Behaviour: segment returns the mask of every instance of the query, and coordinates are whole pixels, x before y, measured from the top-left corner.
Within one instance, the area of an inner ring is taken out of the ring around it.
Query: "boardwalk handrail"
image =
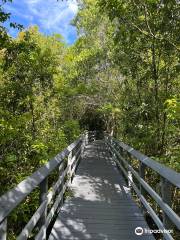
[[[7,237],[7,219],[9,215],[33,190],[39,186],[40,190],[40,204],[38,208],[27,224],[17,238],[19,240],[28,239],[34,227],[38,224],[41,234],[43,231],[43,237],[39,238],[37,234],[36,239],[46,239],[46,231],[52,219],[60,204],[63,199],[64,192],[66,191],[68,184],[72,177],[74,173],[78,163],[85,144],[85,135],[82,135],[79,139],[70,145],[51,160],[31,175],[17,185],[17,186],[0,197],[0,240],[5,240]],[[48,177],[56,168],[59,172],[59,177],[56,183],[48,190]],[[48,204],[52,201],[54,196],[56,196],[53,202],[53,205],[50,211],[47,214],[47,208]],[[68,158],[66,166],[64,161],[67,156]]]
[[[171,188],[173,184],[176,188],[180,188],[180,174],[169,168],[155,161],[136,150],[120,141],[115,139],[110,136],[106,135],[106,142],[111,153],[118,166],[124,175],[127,179],[130,185],[136,193],[145,209],[146,209],[151,216],[154,221],[159,229],[163,230],[163,235],[165,239],[169,240],[173,239],[171,235],[167,230],[170,229],[172,222],[180,230],[180,217],[175,213],[171,207]],[[151,170],[155,171],[160,175],[161,181],[161,197],[145,180],[145,174],[146,168],[150,168]],[[163,223],[161,220],[152,207],[151,207],[146,198],[146,193],[148,193],[151,197],[157,203],[161,209],[163,213]],[[127,160],[126,158],[127,154],[132,157],[139,161],[139,171],[137,172]],[[134,178],[138,183],[138,187],[133,179]]]
[[[160,175],[165,178],[171,183],[175,186],[179,188],[180,188],[180,174],[169,168],[157,162],[143,154],[126,144],[120,141],[114,140],[120,147],[129,153],[140,161],[148,167],[155,171]]]

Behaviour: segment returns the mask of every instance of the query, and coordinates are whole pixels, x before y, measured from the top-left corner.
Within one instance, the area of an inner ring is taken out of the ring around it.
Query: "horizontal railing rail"
[[[30,193],[34,190],[39,187],[40,193],[40,201],[39,206],[29,221],[21,232],[17,237],[18,240],[23,240],[28,239],[32,232],[34,228],[38,225],[39,232],[34,239],[46,240],[47,229],[53,218],[55,213],[57,212],[63,200],[63,196],[67,188],[67,187],[73,176],[79,161],[87,140],[87,132],[76,141],[70,145],[55,157],[35,172],[20,183],[17,186],[0,197],[0,240],[6,240],[8,231],[7,226],[7,219],[11,212],[23,202]],[[58,179],[54,185],[48,188],[48,177],[52,174],[54,170],[59,170],[59,175]],[[48,212],[48,206],[51,202],[52,206]],[[64,162],[67,157],[67,163]]]
[[[180,218],[176,212],[171,208],[171,191],[173,186],[179,189],[180,187],[180,174],[173,170],[155,161],[148,157],[131,147],[127,145],[122,142],[115,139],[110,136],[106,135],[106,142],[109,149],[117,165],[127,179],[129,184],[133,189],[137,195],[143,207],[150,215],[159,229],[161,228],[164,239],[171,240],[173,239],[172,235],[167,230],[173,225],[178,229],[180,229]],[[161,197],[145,180],[145,173],[147,168],[152,170],[159,174],[161,181],[161,192],[160,190]],[[157,214],[150,204],[147,199],[147,194],[153,199],[163,212],[163,222]],[[134,158],[138,161],[139,167],[137,172],[132,166],[131,162],[127,161],[127,157]],[[136,181],[139,185],[137,187]]]
[[[180,174],[169,168],[163,165],[152,159],[141,153],[133,148],[122,142],[115,140],[114,140],[119,146],[120,147],[124,150],[131,154],[132,156],[136,158],[148,167],[155,171],[160,175],[165,178],[171,183],[175,186],[179,188],[180,188]]]
[[[7,226],[7,220],[12,211],[22,203],[26,198],[30,194],[39,187],[39,195],[40,199],[38,207],[29,221],[17,237],[18,240],[24,240],[29,238],[33,232],[34,228],[38,226],[38,232],[34,238],[36,240],[45,240],[47,237],[47,230],[51,223],[55,215],[59,210],[63,202],[63,197],[72,178],[76,170],[85,145],[92,141],[97,140],[99,136],[94,130],[90,132],[85,132],[80,138],[35,172],[20,183],[17,186],[0,197],[0,240],[6,240],[8,231]],[[171,208],[171,198],[172,186],[180,189],[180,174],[148,157],[131,147],[115,139],[110,136],[106,135],[105,141],[117,165],[127,180],[129,185],[135,192],[141,202],[141,206],[143,207],[143,211],[146,210],[152,218],[159,229],[161,228],[164,239],[171,240],[173,239],[172,235],[167,231],[171,226],[172,223],[178,229],[180,229],[180,219],[177,213]],[[158,174],[161,180],[161,189],[160,193],[156,191],[151,187],[146,178],[146,173],[147,169],[150,169]],[[163,213],[163,221],[161,218],[153,208],[148,200],[150,195],[151,200],[155,201]],[[48,179],[55,170],[58,170],[58,179],[52,186],[48,186]],[[133,166],[132,159],[136,159],[136,167]]]

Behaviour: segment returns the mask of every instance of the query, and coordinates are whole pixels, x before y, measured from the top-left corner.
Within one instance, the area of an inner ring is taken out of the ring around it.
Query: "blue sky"
[[[77,35],[75,27],[70,25],[71,20],[73,19],[77,12],[78,8],[76,0],[65,0],[63,1],[59,0],[57,3],[57,0],[13,0],[13,3],[4,4],[4,8],[7,12],[11,12],[11,21],[21,24],[26,28],[32,25],[38,25],[40,31],[46,34],[59,33],[63,36],[68,44],[72,44],[76,39]],[[17,30],[13,29],[9,29],[10,35],[15,36],[17,35]]]

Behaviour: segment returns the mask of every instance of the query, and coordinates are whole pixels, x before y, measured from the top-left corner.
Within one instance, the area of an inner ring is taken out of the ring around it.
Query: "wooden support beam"
[[[145,177],[146,165],[141,162],[139,162],[139,175],[145,182]],[[141,195],[143,195],[146,199],[146,192],[143,187],[141,183],[139,181],[139,187]],[[141,208],[144,215],[146,211],[146,209],[144,207],[144,206],[141,202]]]
[[[40,186],[40,195],[39,199],[40,205],[47,199],[48,189],[48,178],[46,178],[40,183],[39,188]],[[40,218],[38,225],[39,225],[39,229],[41,229],[42,226],[45,225],[46,220],[47,216],[47,203],[44,211]],[[46,240],[46,230],[45,228],[44,233],[42,240]]]
[[[1,223],[0,224],[0,240],[6,240],[7,238],[7,218]]]
[[[162,177],[161,178],[161,190],[162,200],[166,203],[171,207],[172,203],[171,197],[172,191],[172,187],[168,180]],[[163,210],[163,223],[165,228],[169,230],[172,226],[172,224],[168,217]]]

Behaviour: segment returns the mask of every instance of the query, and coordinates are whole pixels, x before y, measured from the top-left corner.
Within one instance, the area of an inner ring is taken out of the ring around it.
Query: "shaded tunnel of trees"
[[[10,0],[3,0],[0,4],[0,157],[0,196],[13,187],[63,149],[82,134],[84,130],[97,130],[101,133],[105,131],[118,139],[123,141],[176,171],[180,170],[179,157],[180,127],[180,50],[179,46],[180,36],[180,23],[179,18],[180,10],[178,1],[172,0],[161,1],[155,0],[130,1],[122,0],[116,1],[106,0],[83,0],[78,2],[79,8],[72,24],[77,28],[78,37],[74,44],[68,45],[60,34],[43,35],[35,25],[25,29],[20,25],[11,22],[12,27],[19,28],[19,35],[13,39],[9,34],[5,26],[11,15],[2,8]],[[35,191],[9,219],[10,231],[9,239],[15,239],[15,235],[25,223],[37,205],[38,197]],[[149,172],[148,176],[154,187],[159,184]],[[20,215],[21,221],[17,227],[12,224]],[[173,198],[177,199],[178,192],[174,192]],[[178,205],[176,199],[173,204],[176,209]]]
[[[90,110],[86,110],[86,111],[80,120],[80,125],[82,129],[85,129],[89,131],[98,131],[102,132],[107,130],[106,129],[105,120],[104,120],[102,115],[99,112],[98,114],[95,110],[94,112]]]

